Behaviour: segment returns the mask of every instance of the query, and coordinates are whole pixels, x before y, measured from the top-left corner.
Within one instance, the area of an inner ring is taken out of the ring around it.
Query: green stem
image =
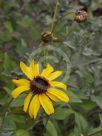
[[[44,52],[45,62],[45,66],[47,63],[47,46],[45,46],[44,48]]]
[[[51,27],[51,34],[53,31],[56,18],[57,10],[59,2],[59,0],[56,0],[56,3],[54,11],[53,20]]]
[[[50,116],[47,116],[46,118],[45,129],[46,127]]]
[[[2,133],[4,123],[6,115],[8,108],[8,107],[11,103],[13,100],[14,99],[10,99],[10,100],[5,106],[3,116],[0,128],[0,133]]]
[[[45,127],[43,133],[46,133],[46,130],[47,124],[49,120],[50,116],[46,116],[46,120]]]

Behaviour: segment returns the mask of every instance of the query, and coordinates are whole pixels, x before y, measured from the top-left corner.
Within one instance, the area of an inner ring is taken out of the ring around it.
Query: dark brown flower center
[[[39,76],[37,77],[32,80],[31,79],[30,86],[32,91],[37,94],[45,93],[50,86],[50,85],[46,79],[42,77]]]

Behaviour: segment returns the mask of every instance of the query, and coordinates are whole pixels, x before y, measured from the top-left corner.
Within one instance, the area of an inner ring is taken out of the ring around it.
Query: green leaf
[[[82,103],[82,101],[79,96],[78,93],[76,94],[72,91],[74,90],[68,89],[67,93],[70,99],[70,101],[68,102],[73,103]]]
[[[4,71],[5,73],[10,74],[10,72],[16,68],[17,66],[17,64],[9,57],[7,53],[5,53],[4,56],[4,64],[3,62]]]
[[[74,112],[72,109],[65,108],[59,107],[60,108],[56,108],[55,112],[51,117],[58,120],[63,120],[67,117]]]
[[[20,47],[19,44],[16,48],[16,52],[20,55],[22,54],[23,55],[24,53],[24,56],[27,48],[27,43],[26,42],[22,37],[21,42],[20,44],[22,45]]]
[[[18,24],[22,26],[23,27],[28,28],[32,22],[32,19],[27,16],[25,16],[21,18],[22,19],[18,21]]]
[[[4,128],[9,129],[16,130],[16,125],[14,121],[12,116],[10,115],[6,116],[6,117],[4,121]]]
[[[19,107],[23,105],[26,94],[23,94],[21,95],[15,99],[14,99],[10,105],[10,107]]]
[[[5,32],[0,32],[0,43],[3,43],[8,42],[12,40],[12,35],[7,31]]]
[[[16,136],[30,136],[29,132],[28,131],[23,129],[20,129],[16,131]]]
[[[102,96],[97,96],[91,95],[91,97],[92,101],[97,103],[97,104],[102,110]]]
[[[92,136],[98,133],[102,132],[102,127],[98,127],[100,128],[95,128],[89,132],[88,136]]]
[[[36,39],[40,39],[39,38],[40,33],[39,24],[36,22],[31,18],[27,16],[23,17],[18,23],[21,27],[23,27],[27,29],[32,38],[36,40]]]
[[[89,99],[87,100],[83,100],[83,103],[79,104],[80,108],[81,107],[86,111],[88,111],[96,106],[96,103],[92,102],[94,101],[89,101]]]
[[[11,22],[10,21],[6,21],[5,20],[4,25],[6,28],[6,30],[7,28],[9,32],[12,33],[13,32],[13,28]]]
[[[48,131],[43,135],[46,136],[58,136],[57,131],[53,123],[49,120],[47,123],[46,130]]]
[[[76,123],[75,128],[75,134],[77,131],[78,136],[81,134],[87,135],[89,127],[88,129],[88,123],[86,119],[80,114],[75,112],[75,125]]]
[[[17,123],[21,123],[20,124],[25,122],[25,117],[21,115],[12,115],[13,120]]]

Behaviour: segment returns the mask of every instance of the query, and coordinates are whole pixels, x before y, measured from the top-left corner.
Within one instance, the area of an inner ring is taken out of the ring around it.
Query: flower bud
[[[53,41],[54,42],[58,41],[58,38],[53,36],[53,35],[54,34],[49,31],[45,31],[47,32],[43,32],[41,35],[41,38],[44,43],[48,43]]]

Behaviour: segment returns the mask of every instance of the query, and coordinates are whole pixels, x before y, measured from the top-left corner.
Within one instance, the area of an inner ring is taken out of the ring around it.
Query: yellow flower
[[[17,87],[17,88],[13,90],[11,94],[13,98],[17,98],[21,93],[28,92],[28,94],[25,99],[24,102],[24,106],[23,108],[24,112],[29,112],[30,117],[35,118],[37,117],[38,112],[40,108],[40,106],[42,106],[46,113],[49,115],[53,113],[54,113],[54,108],[51,99],[56,102],[67,102],[69,101],[69,97],[61,90],[59,89],[63,89],[66,90],[67,88],[67,86],[61,82],[56,81],[52,81],[61,75],[62,73],[62,71],[54,71],[53,67],[49,64],[48,63],[46,67],[42,72],[41,74],[39,71],[39,64],[36,64],[33,59],[31,63],[29,66],[27,66],[22,62],[20,62],[20,67],[23,73],[29,78],[28,80],[26,79],[12,80],[15,85],[16,83]]]

